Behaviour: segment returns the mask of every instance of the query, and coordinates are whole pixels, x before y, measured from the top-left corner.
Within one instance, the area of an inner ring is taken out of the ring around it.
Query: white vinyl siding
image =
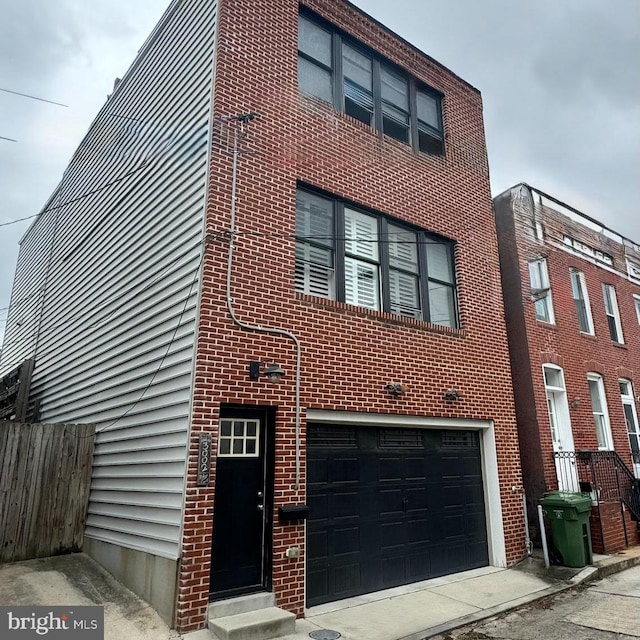
[[[111,97],[105,103],[70,162],[56,192],[22,240],[1,369],[10,370],[27,357],[37,356],[31,390],[43,422],[94,422],[98,429],[86,536],[173,559],[178,558],[194,351],[198,286],[197,275],[201,258],[212,78],[213,46],[217,6],[214,0],[174,1]]]

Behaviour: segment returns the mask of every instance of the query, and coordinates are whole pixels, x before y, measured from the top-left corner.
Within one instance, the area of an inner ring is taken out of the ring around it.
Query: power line
[[[48,103],[63,107],[68,108],[69,105],[64,104],[53,101],[35,96],[18,92],[0,87],[0,91],[39,101]]]
[[[0,227],[4,227],[37,217],[48,212],[53,211],[82,200],[122,181],[131,175],[147,167],[146,160],[140,166],[105,184],[93,190],[71,199],[61,204],[50,207],[30,216],[5,222],[0,224]]]
[[[18,141],[14,139],[9,138],[4,136],[0,136],[0,140],[3,140],[12,142],[17,143]]]
[[[200,270],[204,257],[204,251],[196,268],[192,282],[186,296],[184,304],[173,332],[170,340],[158,366],[149,381],[136,401],[116,419],[99,429],[96,429],[95,434],[101,433],[108,430],[129,414],[142,400],[147,392],[150,388],[158,374],[160,372],[174,342],[190,300],[193,289],[197,281]],[[94,434],[83,436],[77,436],[80,438],[92,437]]]

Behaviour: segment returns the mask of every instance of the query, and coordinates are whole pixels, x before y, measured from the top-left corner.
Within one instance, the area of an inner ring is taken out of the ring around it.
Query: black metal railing
[[[590,493],[595,501],[619,500],[627,507],[635,520],[640,521],[640,482],[615,451],[565,451],[553,453],[558,480],[558,489],[568,491],[579,491]]]

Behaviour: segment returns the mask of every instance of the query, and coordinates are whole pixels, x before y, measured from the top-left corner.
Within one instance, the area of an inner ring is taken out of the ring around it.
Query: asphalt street
[[[575,588],[535,602],[510,612],[434,637],[432,640],[629,640],[640,638],[640,565],[588,585]]]

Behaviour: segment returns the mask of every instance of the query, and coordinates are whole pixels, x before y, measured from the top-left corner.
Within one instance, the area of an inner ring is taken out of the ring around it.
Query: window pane
[[[243,452],[243,448],[244,440],[242,439],[238,439],[233,441],[233,453],[236,454],[242,454]]]
[[[389,261],[391,266],[415,273],[418,273],[417,238],[417,234],[389,223],[388,230]]]
[[[549,387],[553,387],[557,388],[564,389],[564,387],[561,372],[560,370],[553,368],[545,367],[544,369],[545,385]]]
[[[451,251],[451,246],[447,244],[433,244],[429,243],[427,246],[427,258],[429,277],[431,279],[435,279],[449,283],[453,283],[454,279],[454,275]]]
[[[406,79],[386,67],[381,66],[381,96],[383,100],[397,107],[404,112],[409,112],[409,96],[408,83]]]
[[[234,423],[234,436],[243,436],[244,434],[244,422],[239,421]]]
[[[376,218],[351,209],[345,208],[344,212],[345,226],[345,251],[350,254],[374,261],[378,261],[378,222]]]
[[[313,95],[321,99],[331,103],[333,100],[333,95],[331,83],[331,76],[328,71],[303,58],[298,58],[298,82],[300,91]]]
[[[429,282],[429,320],[433,323],[451,327],[455,327],[455,311],[453,291],[451,287],[433,282]]]
[[[592,406],[592,410],[595,412],[602,412],[602,407],[600,395],[598,382],[595,380],[589,380],[588,383],[589,387]]]
[[[252,437],[256,437],[257,431],[257,423],[253,421],[248,421],[247,424],[246,430],[247,436]]]
[[[227,437],[231,435],[231,422],[227,420],[225,420],[220,422],[220,428],[221,436],[227,436]]]
[[[343,44],[343,76],[348,79],[366,91],[371,92],[372,88],[372,59],[361,53],[348,45]]]
[[[345,301],[350,304],[375,309],[379,309],[379,277],[377,265],[370,264],[347,257],[345,260]]]
[[[369,126],[372,126],[373,116],[373,98],[370,93],[365,91],[345,80],[344,90],[345,100],[345,113]]]
[[[303,191],[298,191],[296,197],[296,237],[305,240],[312,240],[314,244],[319,244],[331,247],[333,243],[333,205],[331,201]]]
[[[320,248],[306,243],[298,242],[296,246],[295,281],[295,289],[300,292],[332,299],[335,299],[334,270],[332,265],[333,257],[333,252],[327,249]]]
[[[246,444],[246,454],[255,454],[256,450],[256,441],[252,439],[248,439],[245,444]]]
[[[387,135],[403,142],[409,142],[409,115],[387,104],[382,104],[383,116],[383,132]]]
[[[331,67],[332,58],[331,53],[331,34],[309,20],[302,16],[299,16],[299,50],[322,63],[328,67]]]
[[[421,129],[419,126],[418,135],[418,147],[421,152],[437,155],[444,155],[444,143],[440,136],[436,136],[431,132]]]
[[[231,449],[231,442],[229,439],[225,438],[220,440],[219,447],[219,453],[222,455],[227,455],[230,453]]]
[[[398,314],[411,317],[421,317],[418,283],[418,278],[413,275],[401,272],[390,270],[389,277],[389,284],[391,311]]]
[[[439,100],[432,96],[420,91],[416,92],[417,110],[417,119],[423,122],[440,131],[440,124],[439,113],[440,111]]]

